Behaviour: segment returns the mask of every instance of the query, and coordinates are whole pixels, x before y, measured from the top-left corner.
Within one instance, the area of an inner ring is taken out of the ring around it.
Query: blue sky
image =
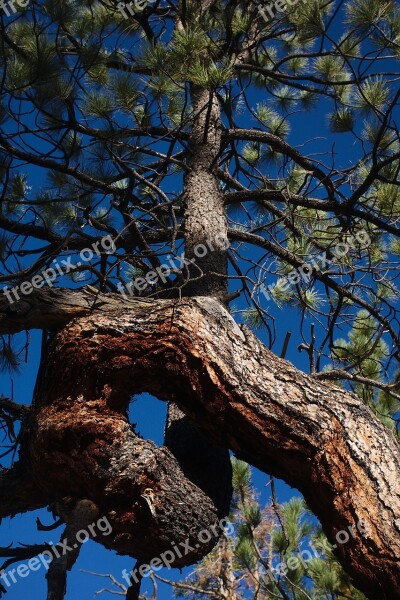
[[[333,151],[338,158],[338,167],[347,167],[354,163],[355,157],[359,152],[358,144],[349,133],[333,137],[327,126],[327,105],[322,101],[317,107],[308,112],[299,112],[290,118],[292,130],[288,140],[296,145],[301,144],[301,149],[304,154],[311,154],[315,152]],[[93,597],[96,591],[108,585],[107,581],[80,572],[86,570],[102,573],[111,573],[121,581],[122,569],[131,569],[134,561],[126,557],[119,557],[90,540],[84,547],[69,579],[66,600],[87,599]],[[35,522],[37,515],[45,523],[51,523],[52,517],[45,509],[26,515],[19,515],[12,519],[4,519],[0,531],[0,546],[21,543],[57,542],[62,529],[49,533],[37,532]],[[22,366],[20,374],[12,377],[1,375],[0,392],[20,403],[30,403],[39,360],[40,348],[40,332],[33,331],[29,333],[30,341],[27,363]],[[279,309],[271,300],[266,307],[276,319],[277,339],[273,349],[279,355],[287,332],[293,332],[285,357],[301,369],[308,372],[308,362],[306,353],[299,353],[297,349],[302,340],[299,334],[300,312],[287,308]],[[166,404],[144,394],[131,405],[130,418],[136,423],[143,436],[161,444],[166,412]],[[25,579],[19,579],[10,589],[4,600],[21,600],[32,596],[35,600],[45,597],[44,569],[32,573]],[[269,499],[268,476],[254,469],[253,480],[260,494],[261,502],[267,503]],[[278,500],[283,503],[297,492],[279,480],[276,485]],[[255,90],[249,96],[249,100],[254,107],[257,103],[267,99],[267,94],[260,90]],[[30,174],[30,184],[39,188],[43,183],[43,175],[34,170]],[[168,586],[160,585],[158,599],[165,600],[172,598],[172,591]],[[164,570],[159,573],[165,578],[177,578],[181,575],[176,571],[172,572]],[[26,340],[25,334],[19,334],[18,340],[22,348]],[[259,334],[262,340],[267,343],[267,333],[261,330]],[[306,317],[306,331],[313,322]],[[113,597],[104,593],[100,598],[108,599]],[[244,122],[242,126],[251,126],[250,122]],[[236,301],[236,307],[241,308],[242,304]],[[57,285],[67,285],[63,280]],[[190,573],[190,569],[185,569],[183,573]],[[175,183],[179,188],[180,180]]]

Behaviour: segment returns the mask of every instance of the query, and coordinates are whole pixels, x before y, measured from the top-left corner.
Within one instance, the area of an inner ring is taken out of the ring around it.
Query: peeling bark
[[[177,554],[170,564],[176,568],[191,564],[213,548],[218,538],[215,534],[207,543],[198,544],[198,536],[201,531],[210,529],[218,520],[217,508],[204,492],[184,476],[177,461],[166,447],[159,448],[152,442],[141,439],[132,429],[121,406],[130,400],[125,395],[114,405],[115,398],[108,400],[105,395],[98,398],[86,388],[85,394],[72,392],[67,397],[62,389],[49,392],[45,381],[45,395],[36,411],[36,430],[31,441],[30,453],[34,481],[50,496],[59,498],[68,495],[74,498],[89,498],[97,505],[102,516],[106,516],[112,528],[110,535],[99,533],[94,539],[106,547],[124,555],[129,555],[147,562],[187,540],[191,548],[187,553]],[[72,370],[61,374],[61,388],[65,388],[66,376],[71,376],[76,369],[76,364],[70,364]],[[49,361],[50,378],[59,357],[53,354]],[[90,356],[86,355],[87,365],[91,362]]]
[[[246,327],[239,328],[227,312],[212,298],[196,298],[179,301],[127,302],[99,296],[100,309],[75,319],[55,336],[53,349],[46,368],[43,392],[35,408],[38,428],[31,449],[35,477],[42,482],[58,467],[47,492],[52,493],[76,478],[74,492],[100,502],[106,493],[121,501],[125,474],[128,488],[147,486],[149,469],[144,457],[133,474],[129,467],[135,452],[146,456],[146,445],[152,443],[137,439],[122,416],[131,395],[145,391],[177,404],[215,445],[231,448],[241,457],[262,470],[284,479],[302,492],[311,508],[319,518],[330,541],[335,543],[335,534],[353,527],[356,533],[336,549],[336,554],[346,570],[354,577],[355,584],[368,595],[380,598],[400,598],[400,469],[399,446],[393,435],[354,394],[317,381],[268,351]],[[161,487],[174,470],[172,463],[165,471],[160,467],[148,486]],[[116,542],[125,553],[124,538],[127,519],[116,517]],[[174,529],[167,514],[165,518],[166,535],[179,540],[186,532],[184,527]],[[84,307],[88,292],[65,292],[69,302]],[[129,528],[137,515],[145,519],[147,509],[138,502],[129,513]],[[114,468],[118,480],[105,493],[102,476]],[[170,499],[161,495],[162,515]],[[365,535],[357,533],[358,522],[363,524]],[[17,326],[29,321],[29,315],[24,315]],[[166,449],[158,449],[160,456],[170,455]],[[82,490],[88,469],[87,480],[90,489]],[[75,428],[77,437],[67,437]],[[122,448],[129,446],[129,458]],[[6,327],[0,317],[0,327]]]

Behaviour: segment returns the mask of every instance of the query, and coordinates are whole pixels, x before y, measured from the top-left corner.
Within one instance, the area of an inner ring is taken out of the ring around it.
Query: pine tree
[[[97,541],[144,564],[179,539],[191,539],[228,511],[231,478],[228,448],[249,463],[299,488],[330,540],[361,519],[368,531],[334,553],[357,586],[369,597],[397,597],[400,593],[398,512],[400,504],[398,443],[399,385],[398,275],[400,198],[399,194],[398,73],[400,18],[395,0],[333,0],[267,4],[248,0],[159,0],[135,3],[106,0],[32,0],[26,5],[3,2],[0,8],[0,126],[1,230],[0,367],[9,375],[24,365],[30,339],[17,334],[32,329],[43,330],[42,358],[33,402],[27,406],[1,396],[0,424],[4,433],[4,455],[14,460],[0,471],[0,518],[50,505],[61,518],[85,499],[112,521],[114,535]],[[130,397],[145,390],[170,403],[165,450],[140,437],[126,419]],[[297,344],[308,360],[308,376],[280,358],[287,311],[298,318]],[[67,573],[76,555],[51,567],[48,581],[51,600],[64,599]],[[256,523],[260,510],[251,494],[241,508],[255,532],[277,517],[267,514],[265,525]],[[261,567],[242,528],[233,554]],[[282,522],[302,527],[303,507],[296,501],[282,509]],[[324,570],[333,558],[325,556],[323,565],[314,564],[313,582],[333,586]],[[214,540],[174,564],[192,564],[213,549]],[[20,561],[20,548],[0,550],[9,563]],[[264,346],[250,329],[258,330]]]
[[[331,600],[349,597],[355,600],[364,600],[365,596],[355,589],[335,557],[331,546],[305,504],[303,499],[296,497],[281,505],[275,503],[275,498],[264,508],[260,505],[257,492],[251,482],[251,470],[245,462],[233,459],[234,497],[230,520],[233,533],[222,538],[215,549],[195,568],[192,575],[180,583],[170,582],[176,596],[193,600],[205,600],[211,593],[216,600],[233,600],[281,598],[293,600]]]

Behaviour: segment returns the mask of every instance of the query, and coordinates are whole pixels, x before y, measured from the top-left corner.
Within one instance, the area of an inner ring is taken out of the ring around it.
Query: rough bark
[[[187,258],[195,263],[187,269],[190,279],[184,289],[184,295],[189,296],[198,295],[213,296],[223,302],[227,294],[227,256],[228,240],[224,198],[214,172],[215,166],[221,147],[221,136],[222,130],[219,104],[215,94],[206,89],[192,86],[191,95],[194,121],[189,141],[190,154],[187,163],[189,171],[185,178],[184,208],[185,220],[185,253]]]
[[[103,431],[96,413],[96,403],[107,403],[115,428],[104,432],[104,444],[93,439],[89,457],[99,456],[98,475],[90,477],[93,493],[101,494],[101,475],[108,458],[106,446],[130,438],[121,414],[131,394],[146,391],[178,405],[213,443],[233,450],[241,457],[262,470],[283,478],[302,492],[311,508],[320,519],[330,541],[335,542],[335,535],[353,526],[357,534],[335,550],[339,560],[366,594],[383,598],[400,598],[400,469],[399,446],[393,435],[355,395],[313,379],[271,353],[245,328],[240,328],[217,302],[209,298],[196,298],[179,301],[129,302],[122,304],[120,298],[98,296],[99,310],[87,310],[88,292],[65,292],[66,313],[60,319],[64,325],[72,302],[83,312],[55,336],[59,358],[56,377],[49,362],[45,396],[38,414],[38,432],[34,443],[35,475],[41,481],[54,465],[55,443],[61,452],[66,452],[66,439],[57,437],[63,429],[56,416],[59,405],[64,415],[71,405],[71,418],[76,423],[78,407],[81,413],[78,420],[97,431]],[[69,461],[67,452],[65,468],[56,475],[70,484],[74,471],[79,494],[84,473],[74,460]],[[25,313],[7,329],[4,319],[0,319],[1,330],[23,329],[32,319]],[[117,471],[123,476],[129,461],[121,449]],[[365,535],[357,533],[358,522],[363,524]],[[132,439],[130,453],[141,443]],[[183,530],[170,532],[179,540]],[[36,298],[35,313],[39,311],[40,299]],[[170,469],[159,478],[172,476]],[[47,443],[52,453],[44,452]],[[64,397],[67,386],[69,399]]]
[[[38,290],[17,302],[10,303],[4,294],[0,298],[0,335],[19,332],[31,329],[41,329],[51,331],[59,329],[69,322],[72,318],[87,314],[91,311],[109,310],[118,303],[118,296],[100,296],[94,288],[88,287],[76,294],[69,293],[62,289],[48,289]]]
[[[219,448],[213,445],[175,404],[169,402],[164,445],[170,450],[177,460],[185,476],[202,489],[213,502],[217,509],[219,518],[225,517],[229,513],[233,490],[232,485],[232,470],[229,452],[224,448]]]
[[[123,393],[120,407],[111,410],[107,403],[93,398],[87,389],[75,394],[73,401],[65,396],[71,389],[68,384],[74,380],[78,390],[81,380],[71,371],[64,379],[60,365],[64,360],[58,346],[59,340],[68,345],[68,330],[65,338],[60,334],[54,338],[38,379],[34,409],[26,418],[23,427],[21,462],[0,475],[0,516],[9,516],[44,506],[67,496],[77,499],[90,497],[109,520],[113,530],[111,536],[99,536],[95,540],[123,554],[128,554],[147,562],[170,549],[172,544],[178,543],[175,560],[169,559],[173,567],[191,564],[213,548],[222,530],[214,525],[228,514],[232,492],[230,463],[228,450],[212,446],[176,407],[171,406],[166,429],[165,447],[159,448],[152,442],[141,439],[129,425],[126,413],[129,398],[121,381]],[[74,317],[98,311],[106,314],[120,304],[118,296],[98,297],[94,288],[88,288],[82,293],[66,293],[62,290],[43,290],[13,305],[0,299],[0,328],[16,331],[37,326],[49,330],[58,330]],[[66,583],[66,565],[59,561],[49,575],[49,593],[52,600],[59,597]],[[51,397],[50,392],[54,380],[62,381],[60,397]],[[198,534],[208,530],[211,535],[209,541],[198,543]],[[189,544],[180,548],[179,541]],[[95,378],[96,365],[91,366]]]
[[[212,296],[224,303],[227,295],[227,256],[228,240],[224,198],[219,186],[214,167],[221,149],[221,136],[222,128],[219,103],[215,93],[195,85],[191,85],[191,99],[193,122],[189,138],[187,168],[184,185],[184,224],[185,256],[191,262],[187,264],[185,276],[187,280],[183,290],[184,296]],[[174,404],[169,403],[165,444],[173,453],[187,477],[201,487],[214,502],[220,518],[228,514],[232,495],[230,456],[227,449],[215,448]],[[208,3],[200,2],[203,7]]]
[[[89,382],[82,374],[77,363],[68,357],[62,358],[64,350],[76,345],[69,335],[73,332],[68,329],[56,337],[47,365],[42,391],[35,409],[35,424],[29,451],[33,477],[39,488],[50,497],[88,498],[97,505],[102,516],[106,516],[112,528],[110,535],[98,534],[94,539],[109,549],[149,562],[177,544],[182,554],[172,551],[171,566],[178,567],[191,564],[213,548],[220,532],[211,535],[205,543],[199,543],[198,536],[203,531],[212,531],[211,527],[219,521],[218,511],[208,496],[197,486],[184,476],[177,461],[167,448],[156,446],[153,442],[141,439],[133,430],[126,417],[125,410],[129,402],[129,383],[121,379],[118,384],[99,388],[96,383],[96,360],[93,354],[80,353],[79,357],[94,376]],[[186,553],[178,544],[187,540],[190,546]],[[116,371],[122,366],[123,358]]]

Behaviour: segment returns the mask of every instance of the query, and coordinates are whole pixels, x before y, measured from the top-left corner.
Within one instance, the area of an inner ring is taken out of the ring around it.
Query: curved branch
[[[368,223],[370,223],[387,232],[398,237],[400,236],[400,229],[391,223],[387,222],[375,215],[359,209],[354,206],[350,207],[346,202],[326,201],[315,198],[295,194],[280,190],[241,190],[239,191],[226,193],[224,196],[226,204],[234,204],[249,201],[254,201],[271,200],[284,203],[290,205],[306,207],[333,213],[339,216],[347,216],[356,217]]]
[[[387,318],[381,314],[380,310],[369,303],[361,297],[340,284],[327,274],[317,269],[313,269],[313,276],[338,294],[339,297],[347,298],[365,309],[379,321],[385,327],[397,345],[400,341],[399,333],[393,327]],[[295,268],[301,268],[304,262],[299,256],[276,243],[261,236],[245,231],[241,231],[238,229],[230,229],[228,232],[230,240],[241,241],[251,243],[259,247],[266,249]]]
[[[317,381],[271,353],[245,328],[240,329],[225,310],[215,301],[208,298],[197,298],[179,301],[127,302],[116,304],[110,299],[90,316],[77,318],[55,337],[64,370],[48,387],[46,401],[52,403],[65,395],[62,382],[73,379],[79,381],[80,389],[90,390],[90,395],[107,393],[107,402],[127,402],[132,394],[147,391],[162,399],[175,402],[215,444],[231,448],[241,457],[262,470],[284,479],[302,492],[311,508],[320,519],[331,543],[339,532],[354,531],[346,544],[336,546],[336,554],[343,565],[354,578],[357,586],[367,594],[380,593],[394,598],[400,595],[400,467],[399,446],[393,435],[372,413],[356,395]],[[74,295],[82,301],[85,292],[68,292],[70,304]],[[89,367],[95,361],[96,373]]]
[[[359,588],[369,595],[376,593],[395,599],[400,593],[400,467],[399,446],[393,435],[354,394],[318,381],[294,368],[290,363],[272,354],[244,327],[240,329],[226,311],[215,301],[208,298],[196,298],[179,301],[123,300],[117,296],[100,294],[97,299],[98,308],[90,306],[91,291],[50,290],[46,292],[41,290],[42,310],[53,301],[52,324],[63,325],[75,316],[79,316],[56,336],[63,369],[48,387],[46,403],[65,396],[64,381],[79,381],[80,389],[90,390],[90,395],[107,393],[107,402],[128,402],[132,394],[146,391],[177,404],[215,444],[231,448],[241,457],[262,470],[284,479],[302,492],[311,508],[319,518],[332,544],[338,532],[353,531],[346,544],[337,545],[336,554]],[[34,319],[28,314],[20,316],[18,327],[33,326]],[[40,299],[36,297],[35,316],[40,314]],[[5,328],[6,321],[0,317],[0,328]],[[95,362],[96,373],[88,367]],[[74,394],[73,385],[67,393]]]
[[[330,201],[334,202],[335,196],[335,188],[329,176],[322,169],[317,166],[308,158],[303,155],[292,146],[279,137],[270,133],[253,129],[242,129],[241,128],[226,130],[222,138],[228,141],[238,140],[239,141],[255,141],[267,144],[283,154],[288,156],[298,164],[310,172],[323,184],[327,191],[328,195]]]

